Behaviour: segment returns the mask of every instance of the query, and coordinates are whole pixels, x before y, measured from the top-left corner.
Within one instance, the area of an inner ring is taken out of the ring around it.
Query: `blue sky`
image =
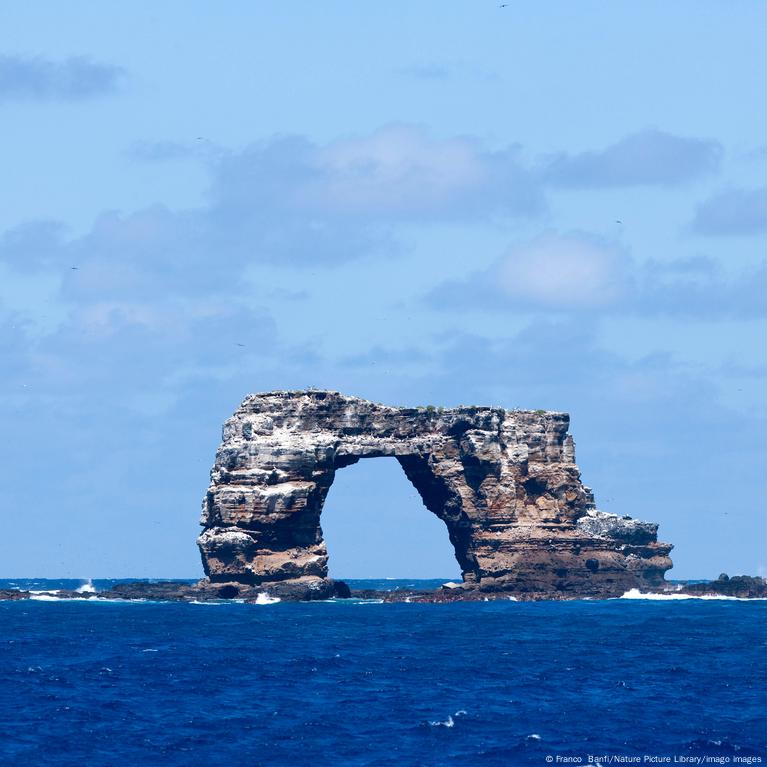
[[[762,2],[512,2],[324,3],[169,2],[149,6],[31,1],[6,10],[0,33],[0,317],[3,520],[0,574],[10,576],[195,576],[201,572],[193,539],[221,424],[247,392],[316,385],[392,404],[486,404],[570,411],[582,474],[603,510],[659,521],[661,538],[675,543],[675,577],[709,577],[723,571],[767,574],[762,486],[767,460],[765,386],[767,375],[767,112],[762,99],[767,9]],[[447,576],[456,574],[444,532],[390,461],[364,461],[339,473],[323,517],[335,576]]]

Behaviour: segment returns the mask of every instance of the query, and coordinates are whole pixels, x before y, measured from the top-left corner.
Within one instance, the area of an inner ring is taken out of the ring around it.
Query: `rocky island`
[[[591,490],[581,483],[567,414],[561,412],[510,410],[495,407],[421,408],[391,407],[330,391],[279,391],[248,396],[225,425],[202,509],[203,532],[198,541],[208,582],[239,593],[255,587],[283,598],[327,598],[344,589],[328,578],[328,556],[321,528],[322,508],[337,471],[362,459],[395,456],[428,510],[444,522],[463,576],[454,597],[499,594],[530,598],[617,597],[632,588],[646,590],[662,588],[672,546],[657,541],[657,525],[597,511]]]
[[[310,600],[353,597],[400,601],[447,602],[461,600],[614,598],[630,592],[700,596],[767,597],[767,582],[763,578],[721,575],[716,581],[679,583],[665,581],[672,545],[657,541],[657,524],[598,511],[591,490],[581,482],[567,413],[470,406],[451,408],[386,406],[332,391],[274,391],[247,396],[225,425],[202,506],[202,534],[197,538],[206,577],[195,584],[174,582],[118,584],[108,591],[58,591],[57,598],[87,599],[238,600]],[[328,556],[321,525],[322,508],[337,472],[361,459],[394,456],[420,496],[426,509],[444,521],[463,580],[435,591],[360,592],[328,577]],[[0,591],[0,599],[29,599],[31,591]]]

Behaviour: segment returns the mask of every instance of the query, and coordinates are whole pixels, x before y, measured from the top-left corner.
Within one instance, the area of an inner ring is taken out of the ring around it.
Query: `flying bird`
[[[79,270],[79,267],[73,266],[72,265],[71,270]]]
[[[237,346],[241,347],[245,347],[245,344],[241,343],[236,343]]]
[[[615,223],[621,225],[623,224],[622,220],[615,220]]]

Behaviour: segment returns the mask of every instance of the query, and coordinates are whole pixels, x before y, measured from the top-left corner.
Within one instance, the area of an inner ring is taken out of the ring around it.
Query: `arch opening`
[[[427,508],[400,460],[387,456],[376,456],[376,460],[347,461],[337,470],[322,509],[320,520],[322,535],[327,548],[329,576],[338,579],[439,579],[461,581],[461,568],[445,522]]]

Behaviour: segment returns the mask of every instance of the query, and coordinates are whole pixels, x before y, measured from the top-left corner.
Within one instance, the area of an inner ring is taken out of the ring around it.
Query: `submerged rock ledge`
[[[12,601],[33,599],[52,600],[81,600],[192,602],[217,602],[234,600],[249,603],[262,604],[280,601],[319,600],[327,599],[374,600],[390,603],[446,603],[466,601],[508,600],[529,601],[544,599],[563,600],[577,598],[571,595],[541,594],[526,592],[515,594],[499,591],[488,592],[462,585],[448,584],[436,590],[401,589],[389,591],[351,589],[342,581],[329,581],[330,587],[325,593],[307,594],[302,584],[285,583],[275,589],[231,583],[227,584],[212,584],[206,579],[194,584],[174,582],[138,582],[117,584],[107,591],[91,592],[60,590],[45,592],[10,589],[0,590],[0,601]],[[767,599],[767,581],[762,577],[721,575],[717,580],[702,582],[667,582],[661,587],[643,592],[647,595],[655,595],[752,599]]]

